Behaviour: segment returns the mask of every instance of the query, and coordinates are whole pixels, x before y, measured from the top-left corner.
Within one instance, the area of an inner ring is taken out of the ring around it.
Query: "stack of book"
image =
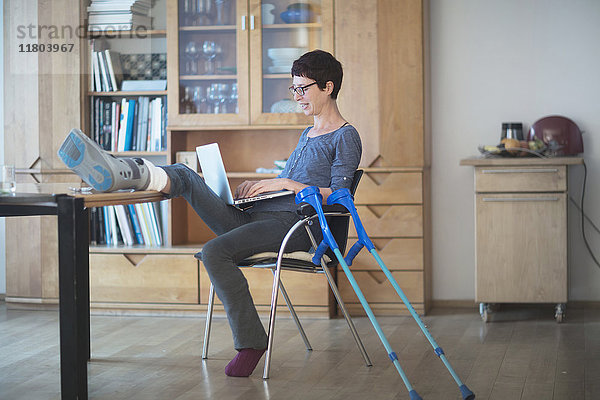
[[[99,207],[91,209],[90,224],[90,242],[94,245],[109,245],[113,246],[122,245],[128,246],[141,245],[152,247],[158,247],[166,244],[168,205],[166,200],[160,202],[129,205],[119,205]]]
[[[151,29],[151,17],[148,15],[151,7],[151,0],[93,0],[87,9],[88,13],[88,31],[111,31],[134,30],[140,27],[144,27],[147,31]]]
[[[108,49],[103,49],[104,45],[100,42],[92,40],[90,45],[91,67],[91,72],[90,87],[92,91],[105,92],[114,91],[118,91],[123,79],[123,73],[119,53]]]
[[[134,151],[146,151],[151,152],[164,150],[166,143],[166,124],[167,116],[165,99],[160,96],[152,98],[148,96],[140,96],[136,98],[123,98],[119,101],[100,97],[91,97],[91,106],[92,112],[91,125],[92,138],[106,150],[115,152]]]

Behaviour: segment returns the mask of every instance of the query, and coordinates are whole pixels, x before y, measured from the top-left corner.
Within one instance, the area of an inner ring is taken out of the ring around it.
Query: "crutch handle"
[[[323,240],[319,245],[316,250],[313,256],[312,260],[313,264],[318,265],[320,265],[320,261],[322,257],[327,250],[329,246],[325,240]]]
[[[344,259],[349,267],[350,265],[351,267],[354,258],[355,258],[364,246],[364,245],[361,241],[357,241],[351,248],[346,255]]]
[[[351,214],[360,242],[370,251],[375,248],[367,234],[358,215],[354,202],[353,196],[347,188],[340,188],[327,197],[327,205],[340,204],[346,208]]]
[[[314,186],[309,186],[300,191],[295,197],[296,205],[305,202],[311,205],[317,213],[319,222],[323,235],[323,242],[333,250],[339,248],[328,226],[322,207],[322,200],[323,198],[318,187]]]

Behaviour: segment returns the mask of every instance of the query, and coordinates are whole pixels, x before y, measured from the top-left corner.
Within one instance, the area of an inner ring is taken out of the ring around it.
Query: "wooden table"
[[[461,165],[473,166],[475,170],[475,180],[476,302],[480,302],[480,312],[483,320],[487,322],[492,309],[491,304],[500,303],[556,303],[555,316],[557,322],[562,322],[568,296],[567,267],[567,213],[568,191],[567,166],[584,163],[582,157],[551,157],[547,158],[525,157],[466,158],[460,161]]]
[[[59,276],[59,309],[61,392],[62,399],[87,399],[87,362],[91,356],[90,339],[89,274],[89,208],[108,205],[140,203],[163,200],[162,193],[151,191],[103,193],[93,193],[85,194],[71,190],[68,184],[22,184],[17,186],[18,192],[11,195],[0,195],[0,216],[5,217],[49,215],[58,215]]]

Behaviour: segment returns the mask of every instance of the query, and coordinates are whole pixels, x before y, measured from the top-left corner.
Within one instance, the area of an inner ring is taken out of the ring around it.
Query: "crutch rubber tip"
[[[475,395],[467,386],[463,384],[459,388],[461,392],[463,399],[468,400],[473,400],[475,399]]]
[[[409,391],[410,400],[422,400],[422,399],[418,393],[413,389],[414,390]]]

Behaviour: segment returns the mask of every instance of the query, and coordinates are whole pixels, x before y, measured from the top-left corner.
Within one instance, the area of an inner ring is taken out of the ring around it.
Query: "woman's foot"
[[[100,146],[78,129],[72,129],[65,139],[57,154],[65,164],[88,184],[98,191],[107,192],[123,189],[148,190],[153,170],[159,169],[146,160],[139,158],[117,158],[104,150]]]
[[[258,350],[249,348],[247,349],[241,349],[238,353],[228,364],[225,368],[225,375],[237,377],[246,377],[250,376],[256,367],[266,350],[267,349]]]

